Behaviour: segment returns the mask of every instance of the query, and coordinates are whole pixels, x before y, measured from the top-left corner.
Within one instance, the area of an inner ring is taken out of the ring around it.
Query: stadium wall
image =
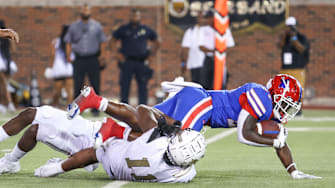
[[[78,8],[69,6],[35,6],[27,5],[21,6],[10,5],[0,7],[0,19],[4,19],[8,27],[16,29],[20,33],[21,39],[17,53],[12,55],[20,70],[14,77],[18,81],[28,84],[33,68],[37,72],[43,98],[50,98],[52,90],[51,81],[46,80],[43,75],[45,68],[52,65],[51,46],[52,39],[58,36],[62,24],[74,22],[78,17]],[[335,56],[332,52],[335,48],[335,5],[330,4],[324,5],[316,5],[312,3],[307,5],[303,5],[299,4],[290,6],[290,14],[298,18],[299,28],[311,41],[311,55],[308,69],[306,86],[315,88],[317,97],[335,97]],[[228,69],[230,76],[228,88],[234,88],[246,82],[256,82],[265,84],[269,77],[277,73],[280,67],[280,51],[276,46],[278,40],[279,30],[270,33],[259,29],[246,33],[233,33],[237,46],[228,50]],[[154,69],[162,71],[156,72],[155,79],[150,81],[150,96],[154,96],[156,88],[161,80],[171,80],[179,74],[179,51],[182,36],[169,29],[168,25],[164,23],[164,11],[162,6],[140,6],[143,13],[143,23],[147,24],[158,31],[162,42],[160,55],[157,59],[161,66],[155,65]],[[93,7],[93,17],[102,23],[106,34],[121,24],[126,23],[128,19],[128,12],[131,6],[104,6]],[[119,90],[118,83],[118,67],[110,61],[107,68],[102,74],[102,95],[118,97]],[[133,83],[132,92],[133,96],[137,95],[135,83]],[[113,57],[106,57],[110,60]]]

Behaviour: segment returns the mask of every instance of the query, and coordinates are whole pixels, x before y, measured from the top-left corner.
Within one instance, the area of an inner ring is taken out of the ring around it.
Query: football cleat
[[[20,165],[19,161],[15,162],[12,162],[7,159],[8,155],[9,154],[5,154],[5,156],[0,159],[0,174],[10,173],[11,174],[16,173],[20,171]]]
[[[71,103],[73,104],[69,104],[68,109],[67,116],[69,119],[73,119],[76,115],[81,114],[85,109],[92,108],[99,109],[102,98],[96,94],[93,88],[88,86],[85,86],[84,89],[81,90],[81,94]]]

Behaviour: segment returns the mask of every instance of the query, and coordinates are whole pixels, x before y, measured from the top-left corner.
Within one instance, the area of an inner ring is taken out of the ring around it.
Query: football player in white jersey
[[[49,106],[34,108],[28,108],[12,119],[0,127],[0,142],[11,136],[15,135],[31,124],[13,150],[0,159],[0,174],[7,173],[17,173],[20,169],[19,161],[25,154],[33,149],[37,141],[40,141],[63,153],[71,155],[70,159],[64,162],[65,170],[82,167],[89,171],[95,170],[97,161],[102,163],[108,175],[115,179],[122,179],[138,181],[171,182],[186,182],[192,180],[196,173],[192,164],[203,156],[205,151],[205,146],[204,137],[198,132],[189,130],[179,132],[180,128],[176,126],[165,125],[165,121],[161,121],[161,126],[155,130],[151,127],[157,127],[157,120],[151,114],[142,116],[140,111],[139,116],[138,122],[143,122],[133,129],[140,129],[136,132],[130,132],[131,128],[119,126],[116,122],[109,118],[104,122],[94,122],[87,120],[79,116],[70,121],[66,117],[66,112]],[[114,139],[102,148],[97,149],[96,152],[93,148],[95,133],[102,127],[110,129],[110,133],[121,139]],[[54,168],[56,164],[61,164],[61,159],[52,159],[48,161],[47,165],[35,170],[35,175],[40,176],[48,176],[57,174],[50,174],[50,170],[47,170],[51,164],[53,170],[62,172],[64,170],[59,165]],[[125,140],[133,140],[143,133],[145,133],[137,140],[130,143]],[[123,130],[122,135],[119,135],[121,130]],[[77,154],[74,153],[83,150]]]
[[[91,148],[83,150],[73,155],[65,161],[50,161],[43,166],[35,170],[35,176],[46,177],[55,176],[64,172],[91,164],[95,164],[98,160],[103,166],[107,174],[113,179],[133,181],[154,182],[188,182],[194,178],[196,174],[194,163],[204,156],[205,150],[205,141],[202,134],[191,129],[181,130],[179,125],[170,125],[166,124],[165,118],[162,116],[157,128],[157,123],[138,124],[143,134],[135,140],[131,142],[120,139],[113,138],[105,142],[104,146],[97,149]]]

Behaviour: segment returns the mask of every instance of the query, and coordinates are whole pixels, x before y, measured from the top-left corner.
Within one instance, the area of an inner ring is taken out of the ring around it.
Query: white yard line
[[[335,131],[335,127],[290,127],[292,128],[288,127],[288,131],[291,132],[307,132],[322,131]]]
[[[10,152],[13,150],[11,149],[1,149],[0,152],[6,152],[4,153]]]
[[[207,145],[211,144],[232,134],[235,132],[236,132],[237,129],[235,128],[231,128],[233,129],[230,129],[221,133],[215,135],[207,139],[206,138],[206,143]]]
[[[107,184],[108,185],[106,185],[101,188],[119,188],[124,185],[130,183],[127,181],[118,181],[116,180],[112,182]]]
[[[303,118],[298,117],[296,118],[295,118],[289,121],[303,122],[302,121],[320,122],[330,122],[335,121],[335,117],[301,117]]]

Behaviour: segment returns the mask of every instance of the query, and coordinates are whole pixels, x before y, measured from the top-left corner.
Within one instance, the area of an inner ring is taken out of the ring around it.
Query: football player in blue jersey
[[[181,121],[183,129],[190,128],[200,131],[204,125],[208,125],[214,128],[226,128],[237,127],[238,140],[242,143],[254,146],[273,146],[276,150],[278,156],[289,174],[295,179],[315,179],[320,177],[309,175],[297,170],[296,166],[291,155],[290,149],[286,143],[287,131],[282,125],[278,136],[274,139],[260,136],[255,130],[257,122],[272,119],[284,123],[293,118],[301,108],[301,104],[303,91],[298,80],[291,76],[283,74],[279,74],[269,80],[266,87],[262,85],[254,83],[248,83],[240,87],[233,90],[211,91],[205,90],[197,84],[180,81],[162,83],[163,89],[170,92],[168,99],[163,102],[152,107],[141,105],[135,110],[126,104],[112,102],[102,97],[96,95],[92,88],[88,87],[83,90],[81,95],[69,106],[68,116],[72,118],[77,114],[81,113],[87,108],[95,108],[105,112],[132,126],[134,132],[136,131],[137,119],[137,114],[146,110],[155,114],[165,116],[169,124],[173,124],[176,120]],[[108,136],[108,132],[100,132],[97,142],[103,142]],[[120,128],[121,133],[123,128]]]

